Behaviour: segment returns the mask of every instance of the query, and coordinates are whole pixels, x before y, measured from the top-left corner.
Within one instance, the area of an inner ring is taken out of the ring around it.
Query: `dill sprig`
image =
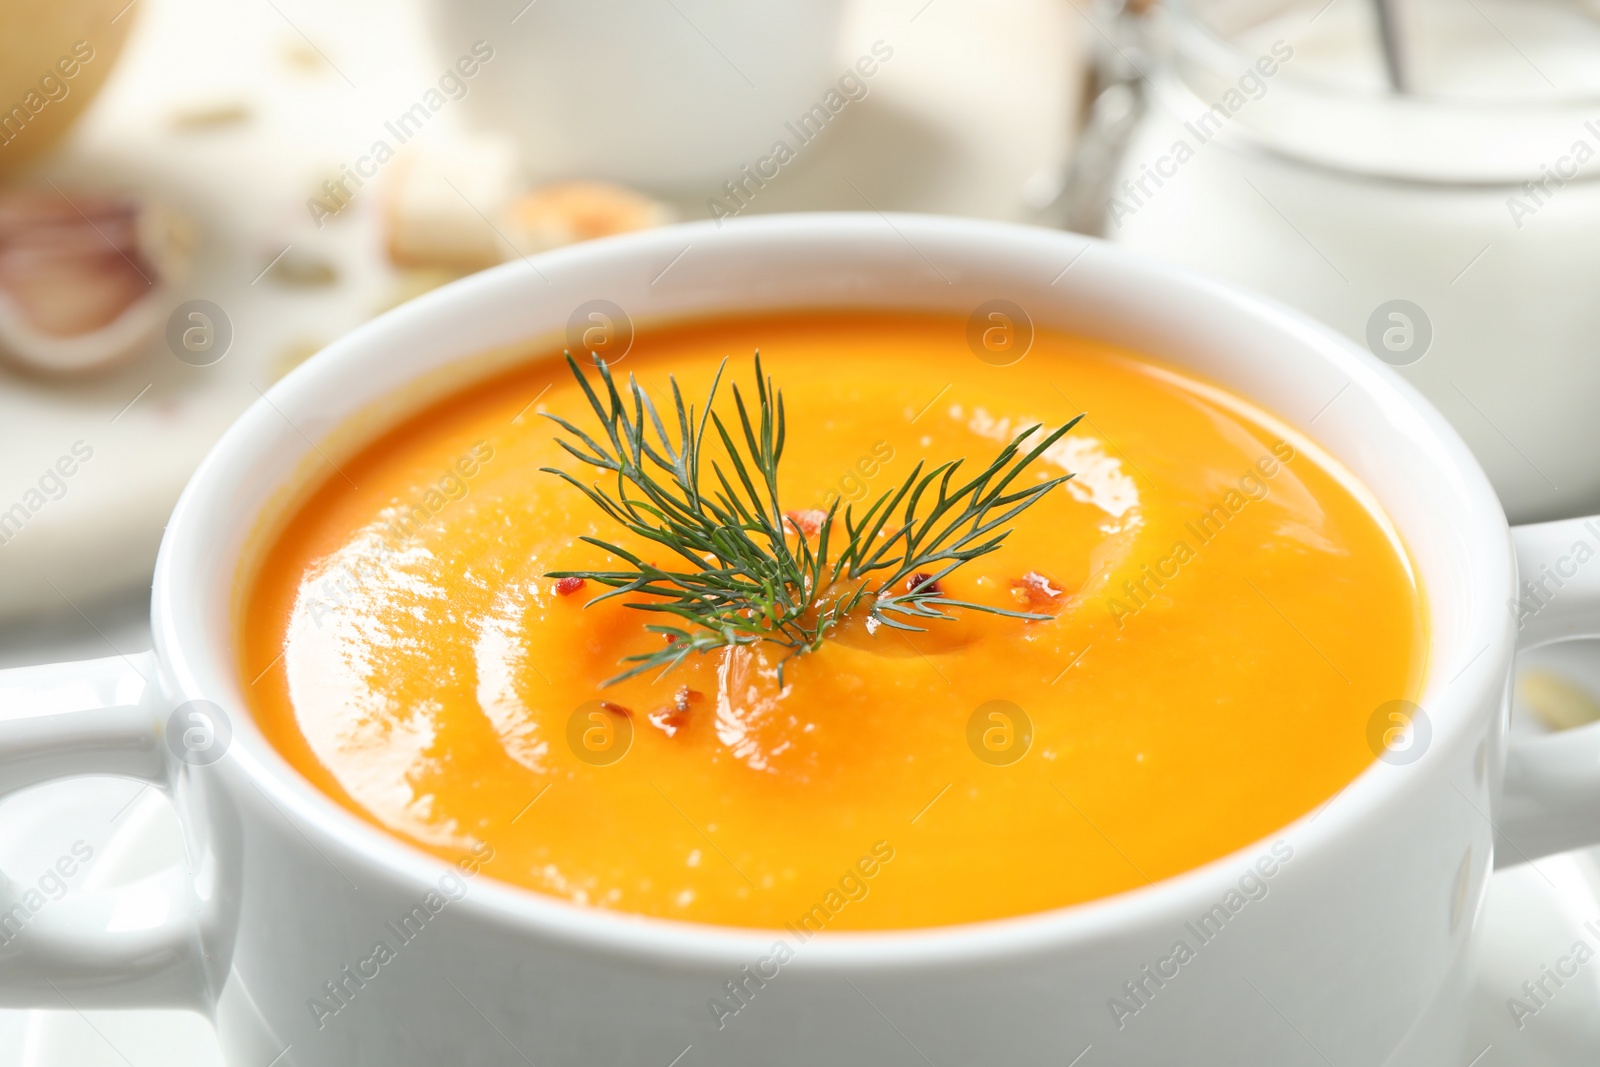
[[[918,619],[950,619],[949,609],[973,610],[1027,620],[1051,617],[947,598],[938,583],[962,564],[996,550],[1011,531],[1006,524],[1073,476],[1067,475],[1012,489],[1025,470],[1084,416],[1078,416],[1022,451],[1039,424],[1020,432],[976,477],[958,482],[962,459],[943,463],[925,472],[920,460],[899,487],[881,494],[860,516],[834,502],[811,540],[783,510],[779,497],[779,469],[787,431],[782,394],[762,372],[759,351],[755,355],[755,417],[736,384],[731,388],[738,418],[735,434],[712,408],[727,360],[719,367],[702,411],[685,402],[674,377],[670,380],[677,435],[670,434],[647,391],[629,376],[627,403],[604,361],[595,360],[604,394],[598,393],[569,352],[566,360],[603,429],[600,441],[564,418],[547,415],[576,440],[556,439],[573,458],[614,475],[615,489],[609,492],[556,468],[543,468],[583,492],[605,515],[633,534],[660,546],[670,565],[664,566],[599,537],[581,539],[627,564],[626,569],[551,572],[547,577],[588,579],[611,589],[589,603],[629,596],[628,608],[675,617],[678,622],[645,627],[665,639],[665,648],[623,658],[627,670],[603,683],[609,685],[657,667],[667,673],[691,655],[729,646],[772,643],[790,650],[778,666],[780,687],[786,660],[816,648],[847,615],[863,607],[878,624],[918,632]],[[727,467],[711,459],[712,486],[701,484],[708,427],[721,443]]]

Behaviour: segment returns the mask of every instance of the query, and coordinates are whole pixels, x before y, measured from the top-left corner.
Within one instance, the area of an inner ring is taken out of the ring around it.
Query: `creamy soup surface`
[[[817,651],[788,661],[780,690],[775,646],[720,652],[603,688],[624,656],[661,647],[652,616],[614,600],[586,607],[602,586],[560,591],[548,571],[614,569],[585,533],[649,553],[543,466],[596,475],[557,448],[551,411],[592,432],[598,426],[567,366],[552,355],[437,404],[338,465],[266,551],[242,605],[241,669],[257,721],[290,763],[339,803],[403,839],[493,877],[582,905],[720,925],[836,931],[929,926],[1023,914],[1105,896],[1198,866],[1261,839],[1327,801],[1373,760],[1366,724],[1379,704],[1418,696],[1425,666],[1425,606],[1402,545],[1362,488],[1313,445],[1227,393],[1125,352],[1044,329],[1020,363],[995,368],[972,356],[963,319],[821,312],[643,328],[616,373],[635,375],[665,407],[669,374],[700,405],[720,360],[729,359],[717,410],[732,412],[730,383],[752,393],[754,351],[785,396],[789,432],[780,481],[784,509],[798,512],[873,498],[901,483],[919,460],[985,466],[1020,429],[1088,416],[1029,470],[1028,478],[1076,475],[1019,518],[1003,548],[962,567],[941,583],[949,596],[1051,616],[1041,622],[967,612],[910,635],[852,619]]]

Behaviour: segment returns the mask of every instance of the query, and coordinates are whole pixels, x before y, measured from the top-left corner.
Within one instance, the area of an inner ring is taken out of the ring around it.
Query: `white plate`
[[[70,881],[71,889],[102,889],[131,881],[169,865],[183,854],[176,817],[162,794],[127,780],[95,778],[53,783],[15,795],[0,804],[0,870],[17,882],[30,886],[75,845],[93,850],[93,860]],[[196,1014],[179,1011],[70,1011],[0,1011],[0,1066],[18,1067],[222,1067],[223,1061],[208,1021]]]

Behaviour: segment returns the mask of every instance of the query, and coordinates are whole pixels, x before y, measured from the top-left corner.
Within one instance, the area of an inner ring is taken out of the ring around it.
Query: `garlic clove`
[[[78,373],[109,366],[142,350],[160,327],[173,289],[187,271],[194,243],[190,223],[160,205],[129,196],[80,192],[72,194],[24,190],[0,193],[0,352],[17,364],[48,373]]]

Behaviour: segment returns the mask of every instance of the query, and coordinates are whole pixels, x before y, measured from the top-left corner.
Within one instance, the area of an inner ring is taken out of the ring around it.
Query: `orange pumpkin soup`
[[[661,649],[660,616],[629,608],[627,596],[586,606],[604,587],[548,574],[616,568],[584,535],[660,556],[544,467],[566,469],[588,485],[599,473],[560,450],[548,411],[598,434],[596,418],[564,362],[543,358],[426,409],[332,471],[267,550],[244,603],[241,668],[257,720],[275,745],[312,782],[362,817],[443,858],[479,857],[490,876],[587,906],[730,926],[842,930],[931,926],[1035,912],[1128,890],[1230,853],[1315,809],[1371,763],[1366,723],[1379,704],[1418,695],[1425,663],[1424,605],[1402,545],[1367,493],[1329,458],[1266,414],[1212,386],[1096,342],[1040,329],[1026,359],[997,368],[972,357],[959,318],[830,312],[708,321],[642,331],[616,373],[632,373],[667,413],[671,376],[701,405],[721,359],[730,358],[715,409],[732,414],[731,383],[750,397],[753,351],[784,394],[788,430],[781,477],[782,505],[800,518],[898,487],[918,464],[966,458],[965,473],[981,469],[1022,429],[1088,415],[1026,471],[1023,482],[1075,475],[1016,518],[1004,545],[940,579],[944,596],[1047,617],[1032,620],[961,609],[909,633],[852,614],[816,649],[779,664],[787,650],[766,644],[691,655],[681,666],[604,686],[624,657]]]

